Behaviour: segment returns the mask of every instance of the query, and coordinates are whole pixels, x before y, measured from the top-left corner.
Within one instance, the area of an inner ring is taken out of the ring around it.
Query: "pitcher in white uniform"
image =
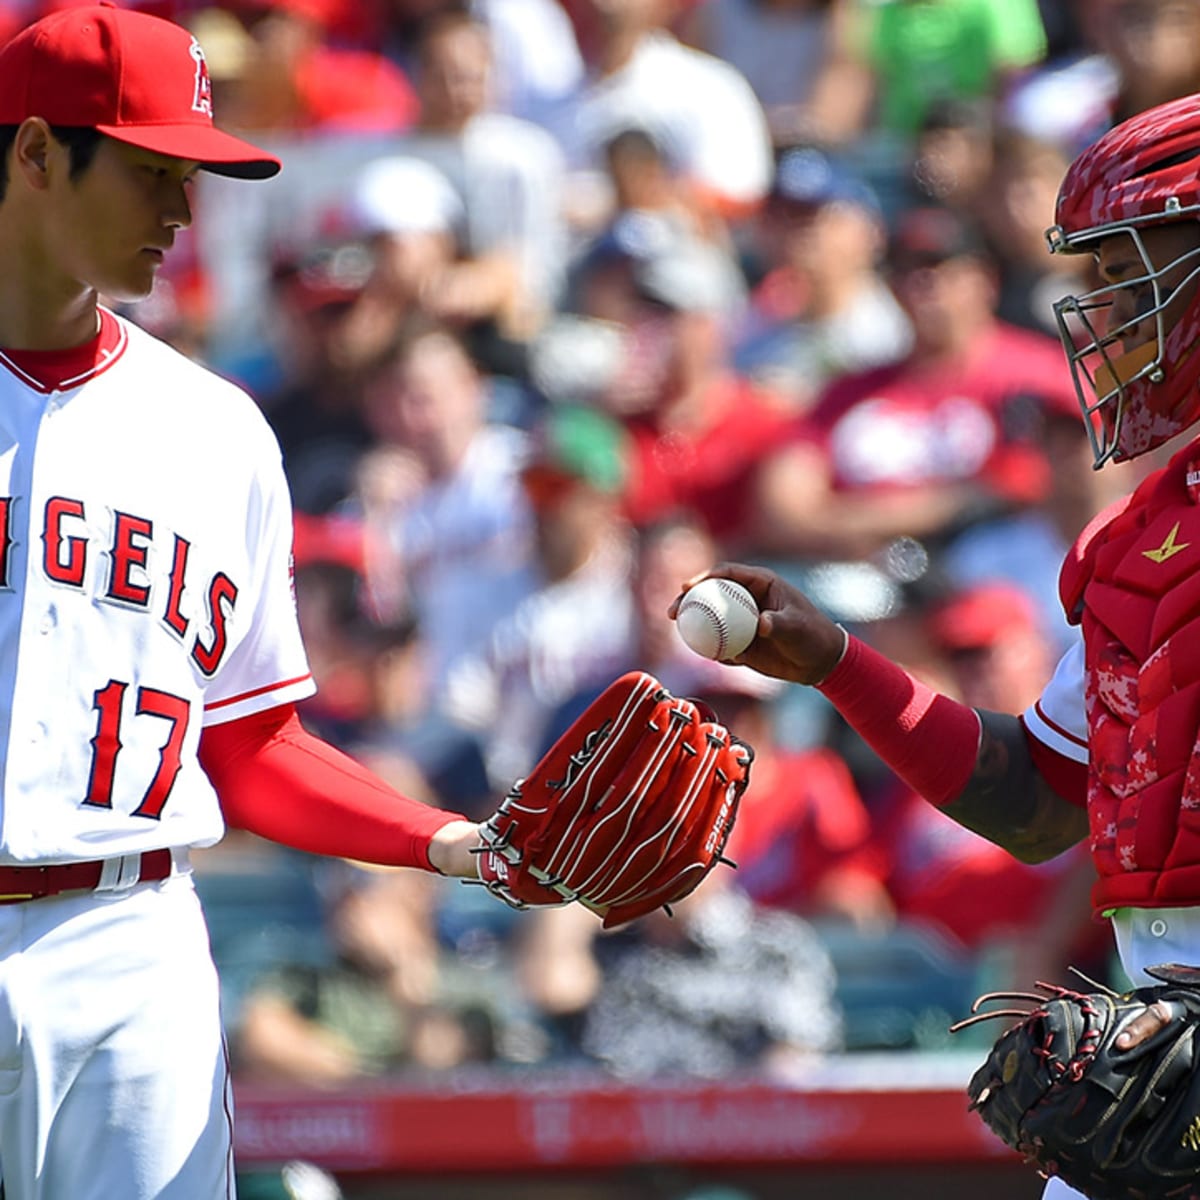
[[[9,1200],[229,1200],[233,1193],[229,1091],[214,972],[187,851],[217,842],[228,822],[306,850],[474,877],[475,824],[410,801],[301,728],[292,705],[313,691],[290,588],[291,512],[276,441],[251,398],[98,304],[101,294],[123,302],[146,296],[177,232],[190,224],[188,189],[198,170],[260,180],[280,169],[272,156],[213,127],[211,86],[202,50],[186,29],[147,14],[102,5],[64,8],[23,30],[0,51],[0,757],[0,1175]]]

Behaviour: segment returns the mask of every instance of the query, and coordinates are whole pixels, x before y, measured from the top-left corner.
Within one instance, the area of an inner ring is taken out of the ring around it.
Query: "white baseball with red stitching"
[[[707,578],[688,590],[680,604],[676,617],[677,628],[684,642],[696,653],[713,660],[729,660],[742,653],[756,636],[759,611],[753,596],[744,586],[732,580],[720,578]]]

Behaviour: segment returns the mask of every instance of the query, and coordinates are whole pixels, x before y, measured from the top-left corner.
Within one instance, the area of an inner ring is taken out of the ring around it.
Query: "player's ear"
[[[21,176],[28,185],[36,190],[44,190],[48,184],[52,154],[59,146],[47,122],[40,117],[29,117],[19,125],[13,143],[11,164],[12,172]]]

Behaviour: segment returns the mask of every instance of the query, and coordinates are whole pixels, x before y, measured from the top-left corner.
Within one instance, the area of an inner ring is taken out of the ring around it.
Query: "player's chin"
[[[145,252],[126,270],[111,275],[98,290],[111,301],[119,303],[132,303],[145,299],[153,289],[158,271],[163,261],[161,255],[157,256],[150,252]]]

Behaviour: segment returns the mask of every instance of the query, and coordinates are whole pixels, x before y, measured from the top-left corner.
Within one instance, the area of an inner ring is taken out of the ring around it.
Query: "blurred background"
[[[1051,306],[1092,268],[1045,251],[1056,189],[1070,158],[1121,118],[1200,88],[1200,0],[148,0],[138,6],[191,27],[212,71],[217,120],[278,153],[283,174],[253,185],[202,175],[193,220],[150,297],[126,315],[249,390],[279,435],[296,508],[296,597],[319,693],[301,711],[306,723],[423,802],[482,818],[599,688],[632,666],[710,704],[759,754],[725,869],[684,904],[612,933],[572,908],[515,913],[457,881],[301,856],[238,834],[198,857],[197,880],[211,925],[238,1098],[243,1197],[771,1200],[781,1196],[1034,1197],[1041,1187],[965,1110],[964,1083],[999,1029],[947,1033],[980,991],[1065,978],[1067,965],[1120,985],[1107,931],[1089,917],[1090,864],[1076,851],[1037,868],[1020,865],[907,793],[816,694],[695,658],[664,615],[684,579],[722,557],[771,563],[852,630],[967,704],[1018,712],[1034,700],[1072,636],[1057,604],[1058,564],[1089,516],[1157,464],[1146,460],[1095,471]],[[68,0],[0,0],[1,38]]]

